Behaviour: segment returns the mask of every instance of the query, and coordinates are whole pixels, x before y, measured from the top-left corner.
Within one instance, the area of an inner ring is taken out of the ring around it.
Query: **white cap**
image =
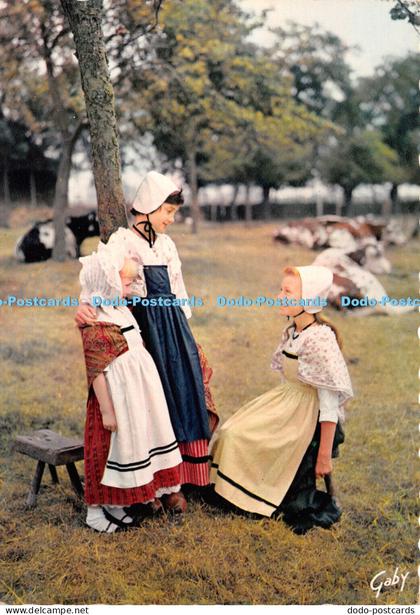
[[[302,266],[296,267],[300,275],[302,287],[302,299],[308,300],[309,299],[327,299],[333,282],[333,274],[327,267],[312,265],[310,266]],[[323,306],[311,305],[306,305],[301,307],[308,313],[313,314],[321,311]]]
[[[144,214],[148,214],[159,208],[165,201],[169,195],[180,190],[180,189],[171,179],[164,175],[155,171],[149,171],[140,184],[131,207],[137,211]]]

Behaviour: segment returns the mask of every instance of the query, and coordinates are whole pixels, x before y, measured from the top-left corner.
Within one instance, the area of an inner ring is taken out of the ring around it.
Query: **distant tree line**
[[[198,197],[200,188],[210,183],[262,187],[264,213],[269,216],[270,190],[285,186],[303,186],[316,175],[325,182],[343,187],[344,213],[348,213],[354,189],[361,184],[391,182],[390,197],[396,207],[398,187],[402,182],[418,182],[420,175],[417,159],[420,58],[414,52],[403,58],[393,58],[375,69],[371,77],[355,79],[349,64],[350,49],[334,34],[315,26],[293,25],[272,29],[273,41],[267,48],[251,41],[255,29],[268,24],[268,12],[256,16],[245,13],[234,0],[186,0],[89,2],[41,0],[5,1],[0,23],[0,148],[1,194],[0,224],[6,224],[12,193],[10,184],[17,168],[26,168],[33,203],[43,190],[42,168],[56,175],[53,200],[56,235],[55,258],[64,259],[64,219],[73,151],[85,149],[93,166],[104,239],[118,225],[126,223],[120,170],[134,150],[140,158],[157,160],[163,170],[183,169],[190,189],[193,230],[198,230],[200,216]],[[410,1],[393,3],[391,17],[406,20],[416,27],[416,7]]]

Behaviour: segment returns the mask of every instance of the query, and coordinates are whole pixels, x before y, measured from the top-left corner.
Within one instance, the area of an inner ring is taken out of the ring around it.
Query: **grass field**
[[[59,467],[60,485],[52,486],[46,473],[36,509],[27,512],[24,504],[35,462],[10,450],[13,435],[33,429],[49,427],[66,435],[83,435],[86,389],[85,374],[79,334],[73,323],[74,308],[0,308],[1,403],[0,428],[0,600],[7,603],[170,604],[415,604],[418,585],[416,566],[418,532],[415,482],[417,449],[418,312],[399,317],[378,316],[356,319],[326,310],[341,330],[356,397],[348,406],[345,441],[333,466],[344,512],[341,521],[332,530],[314,529],[304,536],[296,536],[280,521],[254,520],[223,513],[193,500],[183,526],[174,526],[162,520],[148,520],[139,528],[122,534],[98,535],[84,526],[85,509],[73,494],[64,471]],[[278,289],[280,268],[287,264],[309,264],[314,255],[308,250],[275,244],[271,239],[274,224],[247,228],[232,225],[204,228],[199,236],[191,236],[178,227],[171,232],[178,245],[188,292],[205,299],[205,305],[196,309],[190,322],[197,341],[201,343],[214,370],[212,387],[219,412],[225,419],[245,402],[277,384],[277,376],[268,366],[285,321],[274,308],[220,308],[215,305],[217,295],[232,297],[276,294]],[[12,258],[14,242],[22,229],[0,230],[0,296],[78,296],[79,262],[19,264]],[[420,243],[413,240],[405,246],[388,250],[394,273],[381,278],[389,294],[397,297],[418,296],[418,258]],[[409,574],[403,593],[396,587],[384,587],[377,599],[369,584],[373,576],[383,570],[391,577],[396,567]],[[84,244],[85,253],[96,246],[95,238]]]

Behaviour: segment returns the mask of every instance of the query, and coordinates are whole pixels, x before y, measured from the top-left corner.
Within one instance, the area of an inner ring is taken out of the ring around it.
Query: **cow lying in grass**
[[[292,220],[281,225],[274,234],[274,239],[286,243],[302,245],[311,249],[330,248],[340,248],[349,252],[354,251],[367,244],[373,244],[381,242],[384,246],[391,245],[402,245],[406,242],[406,238],[397,222],[393,220],[388,222],[371,216],[359,216],[355,219],[336,216],[321,216],[316,218],[305,218],[298,220]]]
[[[333,272],[333,284],[328,297],[329,303],[338,310],[351,310],[352,314],[357,316],[375,314],[398,315],[413,311],[417,307],[399,305],[395,306],[388,303],[384,305],[378,303],[374,306],[356,307],[342,305],[342,297],[346,296],[355,299],[360,299],[367,297],[381,301],[387,294],[385,288],[374,274],[389,273],[390,267],[385,266],[388,261],[384,261],[372,252],[372,245],[365,250],[360,250],[356,253],[347,253],[342,249],[330,248],[320,253],[311,264],[325,266]],[[365,255],[363,263],[360,259],[361,253]],[[370,262],[370,271],[367,266]],[[373,272],[375,266],[377,270]]]

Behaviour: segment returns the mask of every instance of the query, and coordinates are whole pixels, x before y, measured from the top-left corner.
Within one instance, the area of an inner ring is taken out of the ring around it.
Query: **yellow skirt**
[[[210,481],[214,483],[216,492],[229,501],[243,510],[269,516],[278,508],[294,478],[315,431],[319,412],[319,403],[316,388],[301,382],[296,378],[298,360],[284,357],[284,370],[287,381],[244,405],[215,432],[209,444],[211,462]]]

